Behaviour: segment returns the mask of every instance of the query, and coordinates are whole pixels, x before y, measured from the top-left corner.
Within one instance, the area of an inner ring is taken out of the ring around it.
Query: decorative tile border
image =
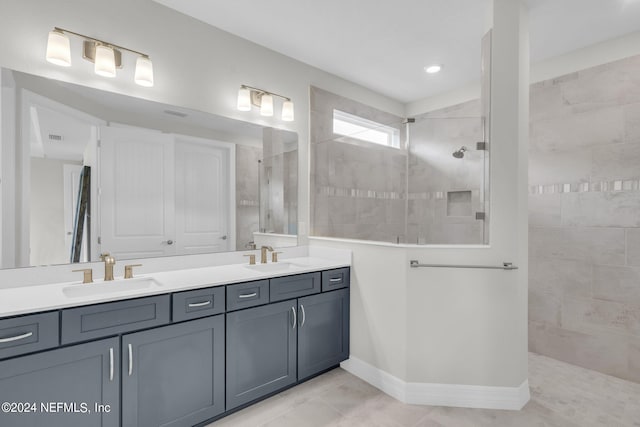
[[[399,192],[380,191],[374,190],[351,188],[342,188],[327,186],[323,186],[318,188],[317,194],[321,196],[332,197],[344,197],[368,199],[395,200],[403,200],[408,198],[410,200],[436,200],[447,199],[447,191],[472,191],[472,197],[478,198],[480,194],[480,190],[476,189],[468,190],[469,189],[462,190],[458,189],[454,190],[429,192],[411,193],[408,194]]]
[[[630,179],[628,180],[596,181],[592,182],[568,183],[559,183],[540,185],[534,185],[529,187],[529,194],[535,195],[567,193],[576,192],[600,192],[623,191],[636,191],[640,190],[640,179]]]

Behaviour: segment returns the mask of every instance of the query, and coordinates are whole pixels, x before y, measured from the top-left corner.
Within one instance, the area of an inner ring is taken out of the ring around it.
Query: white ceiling
[[[390,0],[382,1],[360,0],[244,0],[222,1],[198,0],[153,0],[226,31],[351,81],[402,102],[410,102],[454,89],[479,79],[480,40],[484,29],[487,0]],[[531,53],[533,62],[561,54],[602,41],[640,30],[640,0],[525,0],[530,8]],[[422,68],[433,63],[444,64],[443,72],[428,76]]]

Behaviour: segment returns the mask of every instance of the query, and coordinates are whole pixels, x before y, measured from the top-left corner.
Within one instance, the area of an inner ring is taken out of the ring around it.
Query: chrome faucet
[[[262,246],[261,249],[261,263],[263,264],[267,263],[267,251],[269,251],[273,252],[275,250],[270,246]]]
[[[115,258],[108,253],[105,253],[100,255],[100,259],[105,262],[105,268],[104,281],[113,281],[114,279],[113,269],[116,262]]]

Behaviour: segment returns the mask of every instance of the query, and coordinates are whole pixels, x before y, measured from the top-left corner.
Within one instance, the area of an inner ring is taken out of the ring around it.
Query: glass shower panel
[[[263,132],[263,158],[259,163],[259,211],[260,231],[265,233],[286,234],[293,235],[297,234],[297,172],[298,160],[297,141],[292,138],[292,133],[271,128],[265,128]]]
[[[415,123],[408,124],[409,130],[407,202],[407,242],[415,244],[485,244],[486,193],[485,188],[485,158],[486,154],[483,128],[484,124],[480,114],[480,105],[477,100],[415,117]]]

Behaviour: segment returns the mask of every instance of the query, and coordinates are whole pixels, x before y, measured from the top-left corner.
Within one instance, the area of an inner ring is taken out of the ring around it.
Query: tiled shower
[[[529,212],[529,347],[531,351],[629,380],[640,381],[640,55],[534,84],[530,93]],[[327,113],[332,108],[343,108],[403,127],[403,120],[314,88],[312,92],[312,230],[315,235],[418,244],[490,242],[485,232],[487,221],[476,220],[475,212],[488,212],[485,183],[490,150],[473,150],[476,141],[482,141],[481,102],[472,101],[417,117],[415,124],[409,124],[408,157],[389,148],[358,149],[332,136]],[[452,158],[451,153],[464,145],[468,149],[462,159]]]
[[[317,88],[312,88],[311,97],[312,112],[311,129],[312,233],[317,236],[379,241],[390,243],[431,244],[482,244],[485,237],[486,213],[485,204],[485,163],[487,152],[479,147],[478,142],[483,142],[483,123],[479,114],[479,102],[473,102],[429,113],[407,120]],[[398,130],[400,147],[392,147],[359,141],[357,136],[340,136],[333,133],[332,122],[334,108]],[[465,151],[460,159],[452,155],[463,147]]]
[[[529,308],[529,344],[532,351],[633,381],[640,381],[640,122],[640,57],[636,56],[535,84],[531,88],[529,223],[530,227]]]

